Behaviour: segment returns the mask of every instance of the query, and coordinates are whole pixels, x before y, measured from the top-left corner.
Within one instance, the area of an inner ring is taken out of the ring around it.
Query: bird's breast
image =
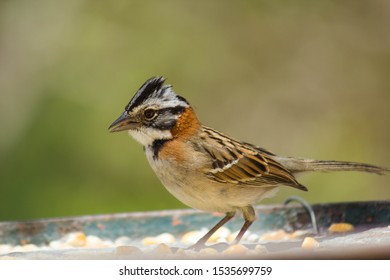
[[[196,209],[208,211],[225,212],[233,211],[237,209],[254,203],[260,200],[268,194],[273,188],[261,188],[250,186],[239,186],[234,184],[222,183],[211,180],[208,178],[204,171],[205,160],[202,154],[190,153],[185,152],[177,145],[175,150],[164,146],[156,159],[154,152],[150,147],[145,149],[146,156],[152,168],[167,190],[180,201],[189,206]],[[167,142],[166,145],[174,145]]]

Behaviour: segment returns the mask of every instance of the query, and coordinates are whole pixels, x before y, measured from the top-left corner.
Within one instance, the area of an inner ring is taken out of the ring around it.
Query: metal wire
[[[317,234],[319,233],[318,225],[317,223],[315,214],[313,209],[309,203],[305,200],[302,198],[298,196],[291,196],[284,201],[284,205],[286,205],[290,203],[291,202],[297,202],[305,208],[309,215],[311,220],[312,226],[314,230],[314,233]]]

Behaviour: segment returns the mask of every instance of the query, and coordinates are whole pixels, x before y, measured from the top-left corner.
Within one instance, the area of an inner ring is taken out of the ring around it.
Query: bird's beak
[[[111,132],[115,132],[127,130],[136,128],[138,126],[138,122],[133,119],[128,115],[126,111],[108,127],[110,133]]]

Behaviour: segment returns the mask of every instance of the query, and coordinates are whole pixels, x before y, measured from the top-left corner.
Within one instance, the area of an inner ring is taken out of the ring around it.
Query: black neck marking
[[[171,141],[171,139],[157,139],[159,140],[154,140],[151,146],[150,146],[153,152],[153,159],[156,160],[158,159],[159,153],[160,151],[167,142]]]

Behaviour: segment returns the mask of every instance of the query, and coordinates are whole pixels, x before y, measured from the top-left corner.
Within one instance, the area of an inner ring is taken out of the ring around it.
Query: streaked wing
[[[308,190],[296,181],[295,177],[284,167],[279,163],[271,158],[273,154],[261,148],[256,147],[250,144],[239,142],[226,136],[219,132],[207,127],[202,127],[203,131],[208,136],[204,138],[210,140],[202,142],[202,149],[209,154],[212,159],[212,166],[207,175],[210,179],[220,182],[225,183],[243,184],[253,186],[265,186],[285,185],[304,190]]]

